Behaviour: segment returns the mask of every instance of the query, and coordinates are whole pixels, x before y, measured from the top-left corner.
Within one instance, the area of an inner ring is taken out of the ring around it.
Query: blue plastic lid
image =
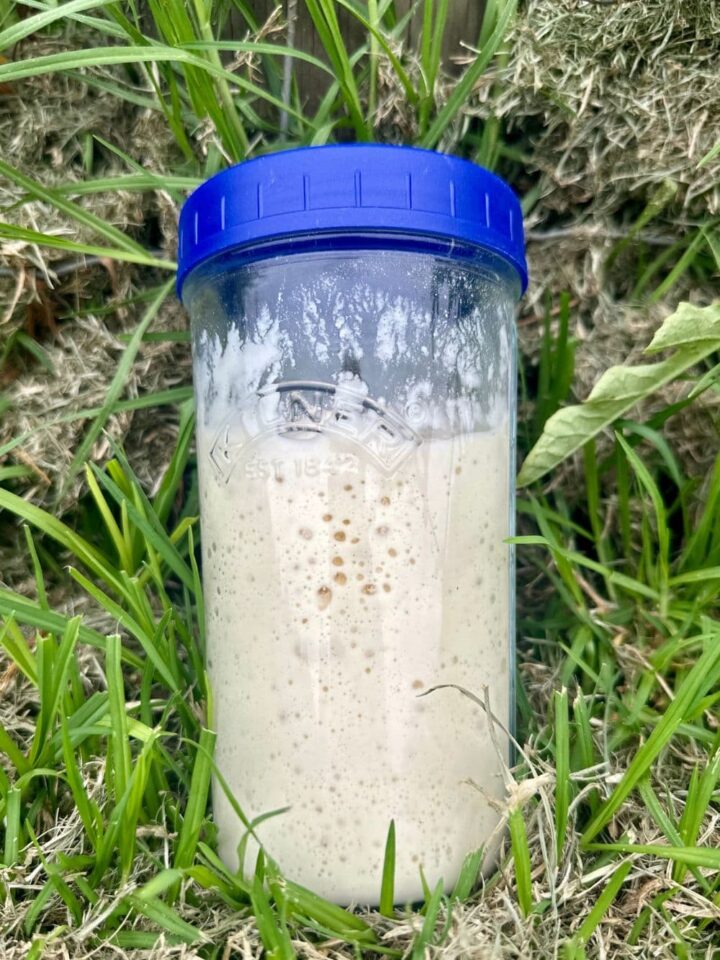
[[[270,154],[230,167],[205,182],[190,195],[181,210],[179,232],[178,296],[190,271],[213,256],[263,241],[312,235],[316,232],[379,232],[388,234],[388,247],[392,247],[392,233],[429,237],[472,244],[502,256],[518,273],[523,292],[528,284],[521,205],[510,187],[500,178],[469,161],[417,148],[383,145],[346,144],[296,149]]]

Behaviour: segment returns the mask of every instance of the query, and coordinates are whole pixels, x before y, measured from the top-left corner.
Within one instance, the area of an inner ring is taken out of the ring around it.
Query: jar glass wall
[[[248,818],[284,809],[257,827],[259,839],[289,877],[340,903],[377,903],[388,824],[395,820],[397,840],[396,896],[403,901],[421,898],[420,865],[431,886],[441,877],[450,890],[469,851],[496,842],[512,708],[514,590],[511,547],[504,542],[513,532],[515,388],[514,307],[520,289],[517,275],[500,256],[461,245],[355,236],[276,246],[217,256],[191,272],[182,295],[192,320],[208,663],[213,692],[218,766]],[[222,857],[234,868],[245,828],[216,784],[213,799]],[[493,718],[454,686],[488,701]],[[252,869],[252,844],[244,868]]]

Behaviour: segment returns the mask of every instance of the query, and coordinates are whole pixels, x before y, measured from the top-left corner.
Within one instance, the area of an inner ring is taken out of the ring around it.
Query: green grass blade
[[[132,64],[152,64],[175,63],[197,68],[200,72],[224,81],[239,88],[246,93],[264,100],[278,109],[288,112],[305,126],[309,122],[303,114],[288,106],[260,87],[237,74],[219,67],[191,51],[153,43],[146,46],[111,46],[65,51],[15,62],[0,64],[0,83],[10,83],[25,78],[90,67]]]
[[[677,194],[678,188],[678,183],[668,178],[663,180],[652,192],[644,209],[622,238],[613,246],[605,262],[605,271],[609,270],[616,259],[628,246],[634,242],[637,235],[671,203]]]
[[[14,617],[20,622],[52,634],[61,634],[67,626],[68,618],[60,614],[45,610],[36,603],[10,590],[0,588],[0,615],[6,617]],[[82,642],[102,651],[106,651],[106,638],[98,632],[82,625],[79,632],[79,637]],[[123,653],[124,662],[136,669],[142,669],[143,661],[139,656],[124,648]]]
[[[36,895],[25,917],[23,924],[23,929],[27,936],[31,935],[48,903],[55,892],[54,882],[51,878]]]
[[[523,812],[521,808],[514,808],[509,815],[509,828],[515,875],[518,901],[523,915],[527,916],[531,913],[533,904],[531,870],[531,860]]]
[[[150,545],[187,588],[192,591],[195,585],[192,572],[176,547],[173,540],[161,526],[155,515],[151,504],[137,487],[139,507],[126,498],[123,492],[107,473],[92,465],[93,471],[96,477],[120,506],[124,505],[128,516],[146,544]]]
[[[255,921],[269,960],[295,960],[296,954],[293,948],[287,931],[279,921],[272,907],[264,886],[260,870],[256,872],[251,890],[251,900]],[[261,853],[259,858],[259,866],[263,862]]]
[[[471,896],[479,877],[484,855],[484,847],[470,853],[466,856],[457,881],[453,890],[452,895],[453,900],[465,901]]]
[[[21,822],[21,790],[16,786],[12,786],[8,792],[5,805],[5,836],[3,862],[6,867],[14,865],[18,861],[20,851],[23,845]]]
[[[625,854],[636,854],[652,856],[681,863],[689,867],[694,866],[714,871],[720,871],[720,849],[713,847],[699,847],[695,846],[677,847],[660,844],[602,843],[592,843],[587,845],[587,849],[600,853],[618,852]]]
[[[204,666],[204,657],[206,648],[205,627],[205,607],[201,576],[196,559],[192,526],[188,531],[188,539],[189,553],[194,580],[195,612],[195,621],[197,625],[197,644],[189,637],[190,642],[185,644],[189,650],[196,676],[200,682],[206,699],[208,723],[212,720],[212,702],[210,688]],[[187,620],[192,624],[193,619],[190,615]]]
[[[428,149],[434,149],[467,101],[470,94],[481,75],[498,51],[516,11],[517,0],[508,0],[498,18],[486,43],[479,52],[475,60],[465,71],[445,104],[439,112],[419,145]]]
[[[385,848],[382,876],[379,910],[382,915],[389,917],[394,917],[394,892],[396,849],[396,838],[395,821],[391,820],[388,831]]]
[[[368,923],[360,917],[325,899],[296,883],[287,879],[284,881],[286,902],[290,913],[311,919],[337,936],[346,938],[350,936],[368,941],[374,941],[374,933]]]
[[[175,191],[185,193],[196,189],[203,181],[199,178],[194,177],[155,173],[152,170],[108,177],[99,177],[53,185],[53,193],[63,196],[80,196],[120,192],[139,192],[159,190]]]
[[[657,796],[651,786],[648,777],[639,784],[638,791],[650,814],[660,828],[671,845],[678,847],[683,846],[683,840],[676,826],[662,806]],[[710,884],[696,867],[690,867],[691,871],[696,881],[706,894],[710,892]]]
[[[615,870],[593,907],[572,940],[572,947],[584,947],[588,942],[605,915],[616,899],[632,867],[632,861],[626,861]]]
[[[441,63],[443,38],[445,34],[450,0],[438,0],[438,6],[433,19],[430,40],[428,64],[426,71],[428,78],[428,87],[433,97]]]
[[[124,898],[124,902],[136,912],[142,915],[160,928],[172,943],[194,944],[206,940],[205,936],[199,929],[183,919],[170,907],[158,899],[146,899],[137,895],[129,895]]]
[[[78,223],[88,227],[110,243],[127,252],[142,255],[147,254],[143,247],[122,232],[91,212],[58,194],[0,159],[0,174],[27,192],[36,200],[48,203]]]
[[[215,732],[202,728],[195,758],[189,794],[174,856],[174,867],[178,869],[190,867],[194,860],[201,831],[206,819],[212,769],[212,760],[216,737]]]
[[[82,83],[90,88],[110,95],[115,100],[123,101],[151,112],[162,112],[164,104],[160,99],[138,93],[133,89],[119,82],[115,82],[80,71],[68,70],[66,76],[74,81]],[[189,160],[195,159],[189,150],[185,158]]]
[[[86,464],[85,469],[85,477],[87,485],[102,517],[106,529],[116,549],[121,568],[131,575],[134,571],[132,560],[128,545],[90,468]]]
[[[61,497],[85,462],[93,446],[99,437],[108,419],[112,415],[114,406],[125,387],[132,366],[142,343],[142,339],[174,286],[174,280],[170,280],[162,286],[158,294],[152,301],[133,334],[118,364],[107,392],[101,411],[94,420],[76,450],[64,480]]]
[[[4,726],[0,725],[0,754],[5,756],[15,768],[20,777],[31,770],[30,762],[27,760]]]
[[[653,601],[660,601],[659,592],[636,578],[628,576],[595,561],[576,551],[567,550],[543,536],[530,535],[508,538],[509,543],[526,546],[535,545],[543,545],[550,549],[556,562],[560,559],[566,561],[570,565],[567,569],[568,577],[573,576],[572,565],[584,567],[597,573],[604,577],[608,583],[622,587],[628,592]],[[576,601],[581,605],[581,598],[575,597]]]
[[[595,765],[599,759],[596,753],[593,737],[589,711],[583,693],[579,692],[573,701],[573,712],[575,739],[572,768],[577,771],[589,769]],[[588,799],[588,803],[594,814],[597,804],[597,793],[593,790]]]
[[[40,753],[51,731],[49,714],[53,691],[54,679],[54,663],[56,651],[56,643],[53,636],[37,633],[36,638],[36,658],[38,674],[38,681],[37,685],[40,707],[29,757],[33,767],[38,768]]]
[[[236,53],[244,52],[259,55],[268,55],[296,59],[309,64],[326,74],[334,76],[333,72],[323,61],[303,50],[278,44],[257,41],[213,40],[192,41],[183,44],[181,48],[190,51],[204,51],[211,50],[228,51]]]
[[[419,49],[421,69],[424,87],[423,108],[424,116],[421,120],[421,129],[423,134],[427,128],[427,119],[429,107],[434,94],[434,85],[431,79],[431,54],[433,19],[434,8],[435,4],[434,0],[424,0],[423,5],[422,28]]]
[[[118,0],[68,0],[58,6],[43,10],[39,13],[27,17],[0,32],[0,50],[5,50],[18,44],[21,40],[34,34],[45,28],[58,20],[68,18],[77,13],[99,7],[105,7],[109,4]]]
[[[305,0],[306,6],[325,51],[332,65],[343,95],[343,99],[357,136],[359,140],[369,140],[370,135],[364,119],[359,95],[350,58],[343,39],[332,0]]]
[[[707,223],[704,228],[697,231],[685,251],[664,280],[657,286],[648,299],[650,303],[656,303],[663,299],[687,271],[697,257],[701,248],[706,242],[706,236],[704,229],[708,227]]]
[[[626,799],[646,775],[654,762],[673,737],[697,700],[705,695],[709,689],[713,689],[720,678],[720,644],[717,633],[707,636],[707,643],[705,651],[682,681],[674,698],[648,738],[638,750],[618,785],[605,803],[601,806],[581,837],[581,844],[586,847],[592,840],[610,821]]]
[[[102,258],[107,258],[175,272],[178,266],[175,262],[159,259],[144,251],[138,252],[116,247],[107,247],[73,241],[61,236],[57,236],[3,222],[0,222],[0,237],[9,240],[26,242],[74,253]]]
[[[97,845],[100,819],[98,808],[88,796],[70,738],[67,720],[62,717],[61,724],[61,730],[64,766],[66,779],[70,788],[75,805],[84,827],[87,837],[94,849]]]
[[[380,30],[370,20],[365,18],[348,0],[336,0],[337,4],[350,12],[355,19],[370,33],[372,40],[381,48],[388,58],[409,102],[414,105],[419,104],[419,96],[408,73],[403,67],[401,62]]]
[[[37,648],[38,654],[38,665],[43,667],[38,672],[38,676],[41,698],[40,713],[37,724],[38,740],[40,751],[37,755],[38,762],[44,759],[45,750],[47,739],[53,731],[57,716],[62,709],[62,702],[66,689],[78,639],[81,617],[75,617],[68,621],[59,646],[56,648],[54,637],[50,635],[39,635]],[[45,652],[52,653],[45,666]]]
[[[23,529],[32,564],[39,606],[46,610],[50,609],[49,608],[43,570],[40,563],[37,551],[31,531],[28,525],[24,524]]]
[[[562,858],[568,822],[568,815],[571,791],[570,768],[570,745],[567,690],[563,688],[562,692],[555,692],[554,697],[555,732],[555,757],[556,777],[555,800],[556,855],[559,864]]]
[[[177,496],[188,461],[195,428],[195,418],[192,404],[188,404],[181,411],[181,421],[177,444],[153,501],[153,507],[160,524],[165,525],[169,517],[173,503]]]
[[[413,943],[411,956],[412,960],[425,960],[427,949],[434,940],[437,921],[444,891],[442,880],[439,880],[425,906],[425,915],[423,924]]]
[[[367,100],[368,107],[367,112],[369,125],[372,127],[377,105],[378,75],[379,71],[378,64],[379,45],[377,37],[379,22],[378,0],[367,0],[368,21],[371,25],[370,34],[369,63],[370,79]]]
[[[108,758],[108,767],[111,774],[113,793],[117,803],[126,792],[132,769],[132,762],[130,750],[124,682],[121,659],[121,643],[119,635],[112,635],[107,638],[108,642],[106,657],[106,672],[111,724],[111,735],[110,754]]]
[[[118,818],[118,841],[121,870],[123,878],[129,877],[133,867],[137,842],[137,827],[142,811],[148,785],[158,731],[151,731],[150,737],[144,744],[134,765],[128,785],[127,798],[122,814]]]
[[[153,638],[143,626],[125,609],[123,605],[114,601],[77,570],[70,568],[70,575],[101,607],[139,641],[145,653],[155,667],[159,675],[171,691],[179,692],[181,688],[179,679],[175,677],[170,667],[153,642]],[[123,589],[121,593],[127,603],[127,595]]]
[[[701,774],[695,767],[691,780],[685,805],[679,826],[679,830],[682,840],[682,845],[690,846],[696,843],[705,819],[713,809],[713,799],[720,776],[720,750],[717,750]],[[680,884],[684,881],[685,871],[681,863],[677,863],[673,870],[673,879]]]
[[[658,585],[661,601],[661,614],[665,615],[668,599],[668,590],[670,555],[670,536],[668,527],[667,514],[661,493],[647,468],[627,442],[618,432],[616,438],[635,474],[641,486],[649,497],[654,511],[657,529],[657,557],[659,581]]]
[[[38,685],[38,672],[36,655],[30,649],[22,633],[17,626],[12,612],[2,611],[7,618],[0,633],[0,645],[6,652],[11,660],[26,677],[36,686]]]
[[[0,467],[0,484],[9,480],[22,479],[33,476],[33,472],[31,468],[20,465],[12,465],[10,466]]]

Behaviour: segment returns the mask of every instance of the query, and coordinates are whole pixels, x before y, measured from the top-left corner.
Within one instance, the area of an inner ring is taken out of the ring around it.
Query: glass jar
[[[339,903],[378,903],[388,824],[396,823],[396,900],[422,898],[421,867],[431,887],[441,878],[450,890],[469,851],[496,845],[513,708],[513,559],[506,539],[513,533],[515,400],[514,307],[526,281],[519,203],[503,181],[469,163],[425,151],[394,147],[340,146],[284,152],[236,166],[199,187],[182,210],[179,289],[192,321],[208,670],[213,690],[218,766],[248,820],[281,810],[257,825],[255,836],[290,878]],[[237,847],[247,830],[216,783],[212,796],[222,858],[233,868],[252,872],[253,863],[238,864]],[[490,703],[491,716],[462,690]]]

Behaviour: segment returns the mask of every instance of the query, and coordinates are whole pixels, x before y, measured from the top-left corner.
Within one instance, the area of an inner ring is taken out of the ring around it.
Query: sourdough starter
[[[217,764],[249,819],[286,806],[290,809],[259,824],[257,835],[288,877],[337,902],[378,903],[385,843],[390,820],[395,819],[397,843],[396,900],[418,898],[420,866],[432,887],[441,877],[450,890],[466,854],[489,841],[500,817],[492,803],[503,797],[502,765],[507,753],[507,735],[496,726],[500,755],[491,740],[485,711],[452,688],[424,694],[437,684],[458,684],[481,696],[488,686],[492,712],[505,723],[509,712],[509,546],[509,438],[507,429],[421,442],[398,468],[388,474],[337,437],[269,435],[222,480],[210,465],[209,454],[217,429],[200,421],[203,569],[206,600],[208,664],[214,690]],[[216,784],[213,804],[223,860],[237,868],[236,849],[245,829]],[[249,846],[245,869],[252,872],[256,847]]]

